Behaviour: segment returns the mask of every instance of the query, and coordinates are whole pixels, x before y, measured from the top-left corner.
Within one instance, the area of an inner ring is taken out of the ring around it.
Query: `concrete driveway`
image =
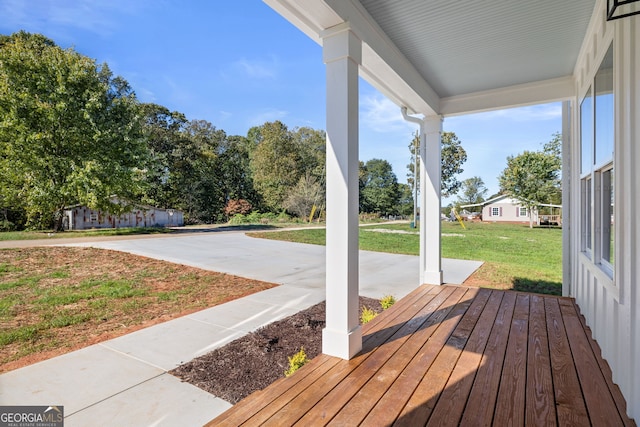
[[[204,232],[185,235],[175,235],[146,239],[118,240],[93,242],[73,243],[72,246],[86,246],[116,250],[214,271],[223,272],[243,277],[296,287],[322,289],[325,284],[325,246],[302,244],[248,237],[242,232]],[[417,256],[401,255],[364,251],[360,251],[360,295],[377,298],[390,293],[400,299],[419,285],[419,260]],[[443,259],[444,282],[451,284],[462,284],[482,263],[478,261]]]

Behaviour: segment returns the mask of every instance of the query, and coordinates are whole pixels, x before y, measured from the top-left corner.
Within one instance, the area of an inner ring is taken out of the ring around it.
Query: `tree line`
[[[62,229],[64,207],[79,204],[118,214],[138,204],[182,210],[189,223],[208,223],[226,221],[233,215],[254,212],[286,213],[308,219],[312,212],[322,212],[325,198],[325,131],[305,127],[290,129],[282,122],[268,122],[250,129],[246,136],[230,135],[205,120],[189,120],[184,114],[156,104],[139,102],[133,89],[125,79],[113,75],[107,64],[101,65],[72,49],[63,49],[45,36],[22,31],[8,36],[0,35],[0,219],[0,228]],[[400,213],[412,204],[408,187],[398,183],[387,160],[375,159],[360,164],[361,211],[387,215]]]

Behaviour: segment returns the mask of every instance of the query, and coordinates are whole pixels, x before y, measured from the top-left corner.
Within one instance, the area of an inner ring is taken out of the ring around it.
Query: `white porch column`
[[[570,178],[572,173],[571,164],[572,164],[571,151],[572,129],[572,108],[571,101],[564,101],[562,104],[562,206],[562,267],[563,271],[562,278],[562,296],[571,296],[572,264],[571,230],[572,226],[571,219],[571,182]]]
[[[362,348],[362,337],[358,313],[359,284],[358,231],[359,196],[358,173],[359,168],[358,149],[358,69],[361,62],[361,41],[346,24],[327,30],[323,37],[323,58],[326,65],[326,122],[327,140],[326,167],[327,217],[326,238],[326,327],[323,331],[323,353],[345,359],[355,356]]]
[[[440,196],[441,182],[441,146],[442,116],[427,116],[422,124],[420,151],[421,164],[420,171],[420,191],[421,195],[420,226],[420,282],[430,284],[441,285],[443,281],[443,274],[441,266],[441,200]]]

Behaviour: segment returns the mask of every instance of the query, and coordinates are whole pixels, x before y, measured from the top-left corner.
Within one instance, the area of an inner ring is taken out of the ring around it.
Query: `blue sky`
[[[183,113],[190,119],[203,119],[232,135],[245,135],[250,127],[279,119],[290,128],[305,126],[321,129],[325,128],[325,76],[321,48],[259,0],[212,1],[142,0],[0,0],[0,34],[9,34],[21,30],[44,34],[63,47],[70,47],[100,63],[107,62],[114,74],[123,76],[132,86],[141,102],[153,102]],[[506,165],[506,157],[527,150],[539,150],[552,134],[561,130],[561,107],[558,103],[545,105],[446,118],[443,130],[455,132],[468,154],[461,179],[480,175],[492,194],[498,191],[497,177]],[[390,162],[400,182],[405,182],[409,157],[408,145],[417,126],[403,121],[399,108],[362,80],[360,90],[360,159],[382,158]]]

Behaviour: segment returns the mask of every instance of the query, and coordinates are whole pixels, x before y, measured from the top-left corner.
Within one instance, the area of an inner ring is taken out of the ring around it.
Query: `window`
[[[582,251],[611,276],[613,275],[614,229],[613,225],[614,211],[614,167],[613,162],[614,140],[614,111],[613,50],[610,46],[592,82],[580,105],[581,155],[581,241]]]
[[[527,208],[525,207],[519,207],[519,211],[518,216],[524,217],[528,216],[527,212]]]
[[[491,216],[500,216],[500,208],[498,207],[492,207],[491,210]]]
[[[90,221],[93,222],[99,221],[98,220],[98,214],[96,213],[90,213]]]

